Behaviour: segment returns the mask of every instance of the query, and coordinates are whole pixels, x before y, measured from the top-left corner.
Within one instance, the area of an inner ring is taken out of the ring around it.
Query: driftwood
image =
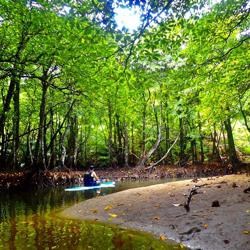
[[[184,207],[188,213],[190,210],[190,203],[193,195],[197,194],[197,189],[198,189],[195,185],[191,190],[188,196],[187,200],[184,204]]]
[[[190,210],[190,203],[193,195],[194,195],[198,194],[197,190],[202,187],[209,185],[210,184],[205,184],[201,185],[197,185],[193,186],[193,187],[190,192],[188,196],[187,200],[184,204],[184,207],[188,213]]]

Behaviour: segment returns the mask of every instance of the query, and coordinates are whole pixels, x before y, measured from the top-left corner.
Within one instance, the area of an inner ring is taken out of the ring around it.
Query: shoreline
[[[119,168],[115,167],[111,168],[96,168],[96,172],[98,176],[106,177],[105,179],[121,182],[126,181],[149,180],[165,180],[177,178],[177,179],[182,178],[186,179],[189,178],[197,178],[217,176],[232,174],[231,169],[220,163],[212,162],[214,163],[209,163],[190,165],[187,167],[183,168],[173,165],[162,165],[155,168],[153,172],[149,173],[149,171],[145,169],[139,169],[131,167],[127,167]],[[37,174],[32,173],[31,170],[0,172],[0,191],[13,191],[26,190],[34,188],[43,188],[61,186],[66,186],[81,185],[83,182],[83,175],[87,171],[83,169],[75,170],[65,168],[61,169],[47,170]],[[246,163],[242,164],[242,166],[238,169],[237,173],[250,173],[250,165]]]
[[[80,203],[61,212],[61,216],[74,219],[87,220],[115,224],[123,228],[143,231],[151,233],[158,238],[168,239],[173,240],[178,243],[182,242],[186,246],[195,249],[217,250],[224,249],[240,250],[247,249],[250,244],[250,193],[243,193],[244,189],[250,187],[250,176],[243,174],[238,175],[231,175],[180,181],[154,185],[150,186],[131,189],[104,196],[100,196]],[[195,185],[202,186],[197,189],[197,194],[192,197],[190,204],[190,210],[188,213],[183,206],[186,201],[191,189]],[[220,206],[212,207],[212,202],[217,200]]]

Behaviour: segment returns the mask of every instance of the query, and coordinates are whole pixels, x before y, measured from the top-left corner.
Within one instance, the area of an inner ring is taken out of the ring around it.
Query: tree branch
[[[148,26],[153,22],[157,20],[157,19],[161,14],[169,9],[171,4],[174,1],[172,0],[168,0],[167,4],[166,4],[160,12],[154,17],[150,20],[150,11],[151,13],[150,9],[144,21],[145,23],[142,27],[138,35],[129,43],[131,46],[129,50],[128,56],[126,57],[125,62],[125,66],[124,70],[125,72],[128,64],[128,62],[133,52],[133,50],[137,41],[141,38],[145,31]]]
[[[179,137],[178,135],[174,142],[167,151],[165,155],[159,160],[156,162],[150,165],[150,166],[144,169],[149,170],[150,170],[155,166],[157,165],[163,160],[167,157],[173,147],[177,142],[179,138]]]

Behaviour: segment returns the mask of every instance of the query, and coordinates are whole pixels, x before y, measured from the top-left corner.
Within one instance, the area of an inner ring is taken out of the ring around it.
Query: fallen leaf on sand
[[[194,178],[193,180],[192,178],[192,182],[198,182],[200,180],[198,178]]]
[[[91,211],[95,214],[99,212],[97,209],[90,209],[90,211]]]
[[[160,208],[161,207],[158,203],[158,205],[153,206],[156,208]]]
[[[167,239],[162,233],[159,238],[160,240],[164,240],[163,241]]]
[[[234,182],[233,181],[232,187],[235,188],[239,186]]]
[[[181,243],[180,242],[180,246],[183,250],[185,247],[185,245]]]
[[[161,217],[157,216],[152,219],[156,220],[160,220],[160,218]]]
[[[183,206],[183,204],[175,203],[172,205],[176,207]]]
[[[221,181],[220,184],[226,184],[228,182],[224,181]]]
[[[117,216],[117,214],[115,214],[109,213],[109,216],[113,217],[111,218],[116,218]]]
[[[108,205],[103,209],[106,211],[112,209],[114,207],[112,205]]]
[[[116,204],[116,206],[123,206],[125,204],[121,203],[117,203],[119,204]]]

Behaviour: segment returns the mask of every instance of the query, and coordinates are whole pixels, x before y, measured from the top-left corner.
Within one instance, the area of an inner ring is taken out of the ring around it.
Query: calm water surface
[[[99,195],[104,195],[130,188],[155,184],[155,181],[151,182],[130,182],[118,184],[116,188],[108,188],[97,191],[95,190],[72,192],[65,192],[63,188],[57,188],[45,190],[14,194],[6,193],[0,193],[0,249],[20,250],[33,249],[41,250],[46,249],[67,249],[71,250],[94,249],[102,249],[100,250],[112,249],[181,249],[181,246],[169,246],[164,242],[153,238],[147,234],[121,229],[115,226],[111,226],[97,223],[83,222],[61,218],[57,216],[58,211],[72,205]]]

